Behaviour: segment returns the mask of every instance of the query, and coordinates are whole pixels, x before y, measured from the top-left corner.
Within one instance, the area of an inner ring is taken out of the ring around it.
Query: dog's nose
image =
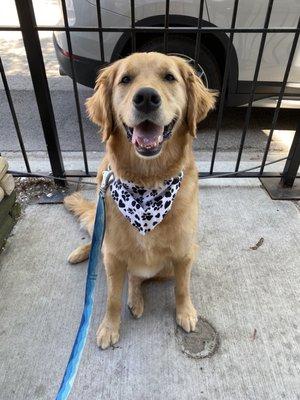
[[[160,105],[161,103],[161,99],[159,95],[156,90],[153,89],[148,87],[144,87],[146,88],[141,88],[134,96],[133,101],[134,105],[137,110],[145,113],[149,113],[156,110]]]

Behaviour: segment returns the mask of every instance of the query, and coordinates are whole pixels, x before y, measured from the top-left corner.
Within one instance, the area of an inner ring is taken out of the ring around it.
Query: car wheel
[[[205,85],[210,88],[220,90],[221,88],[221,76],[220,69],[217,62],[211,52],[202,45],[200,49],[199,61],[195,68]],[[168,36],[168,55],[175,55],[185,59],[194,66],[195,42],[189,38],[177,36]],[[149,52],[151,51],[164,52],[163,37],[158,37],[146,43],[145,43],[138,48],[138,52]]]

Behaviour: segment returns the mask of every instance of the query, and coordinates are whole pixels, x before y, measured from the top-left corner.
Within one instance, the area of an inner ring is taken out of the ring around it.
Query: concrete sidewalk
[[[300,370],[299,296],[300,238],[299,203],[271,200],[256,179],[221,179],[201,182],[201,213],[199,223],[200,252],[192,277],[192,295],[199,314],[209,320],[220,333],[221,346],[211,359],[195,360],[188,358],[181,352],[175,333],[173,282],[145,284],[145,312],[141,320],[134,320],[125,306],[125,292],[121,339],[115,349],[101,351],[96,347],[95,338],[96,329],[104,311],[106,296],[105,274],[102,270],[98,276],[94,313],[88,340],[70,399],[75,400],[121,399],[126,400],[185,400],[189,399],[214,400],[271,400],[284,399],[295,400],[300,398]],[[17,225],[0,259],[0,400],[54,399],[62,377],[81,315],[87,263],[71,267],[66,260],[68,255],[78,244],[88,240],[86,233],[80,230],[74,218],[60,205],[33,205],[27,207],[24,215]],[[264,242],[256,250],[252,249],[261,237]]]

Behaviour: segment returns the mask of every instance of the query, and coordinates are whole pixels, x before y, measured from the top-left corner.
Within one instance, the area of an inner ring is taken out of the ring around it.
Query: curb
[[[16,193],[14,190],[10,195],[5,197],[0,203],[0,222],[1,220],[0,227],[0,253],[4,246],[6,241],[10,234],[21,212],[20,205],[16,201]]]

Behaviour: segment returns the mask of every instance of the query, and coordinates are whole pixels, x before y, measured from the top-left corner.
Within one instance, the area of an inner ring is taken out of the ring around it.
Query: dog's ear
[[[102,136],[102,140],[107,141],[114,128],[114,123],[111,97],[112,99],[112,91],[114,78],[117,65],[113,64],[99,71],[94,90],[94,94],[86,101],[86,106],[89,118],[96,124],[101,127]]]
[[[207,115],[210,110],[214,108],[218,92],[210,90],[206,88],[201,79],[197,74],[195,70],[183,60],[176,57],[180,69],[184,80],[186,85],[187,95],[187,112],[186,116],[189,132],[193,137],[196,137],[197,130],[197,126]]]

